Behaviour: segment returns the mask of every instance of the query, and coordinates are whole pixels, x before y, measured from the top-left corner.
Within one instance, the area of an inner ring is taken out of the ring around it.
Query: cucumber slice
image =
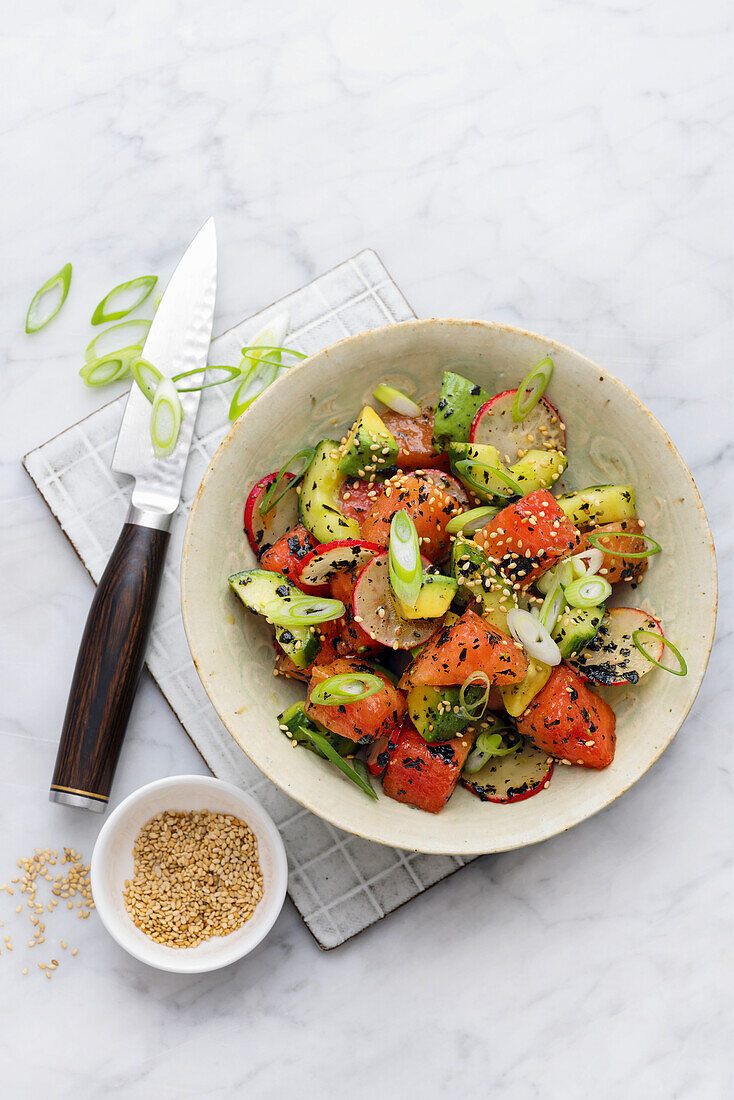
[[[472,423],[476,414],[483,404],[490,400],[490,396],[482,387],[470,380],[451,371],[446,371],[443,376],[441,389],[434,413],[433,447],[438,452],[446,451],[450,442],[465,442],[469,440]]]
[[[396,609],[401,617],[405,619],[426,619],[442,617],[448,610],[459,586],[453,577],[449,577],[439,574],[428,574],[424,573],[422,578],[421,587],[415,605],[411,606],[403,602],[393,593]]]
[[[626,485],[596,485],[558,496],[557,503],[569,520],[578,528],[587,528],[636,517],[634,490],[632,485]]]
[[[398,456],[398,447],[397,442],[375,410],[370,406],[365,405],[340,450],[339,470],[346,475],[365,478],[395,464]]]
[[[595,607],[588,609],[573,609],[569,612],[561,614],[552,632],[552,637],[556,642],[563,658],[568,659],[586,648],[596,637],[604,615],[604,607]]]
[[[458,536],[452,544],[451,559],[451,570],[458,584],[458,596],[466,603],[476,599],[482,606],[482,615],[491,625],[507,633],[507,612],[516,605],[512,587],[496,568],[487,555],[476,543]]]
[[[304,593],[284,575],[271,571],[255,569],[239,572],[229,577],[228,582],[231,589],[248,609],[262,615],[266,606],[276,603],[286,604],[294,598],[303,598]],[[308,626],[275,626],[275,640],[298,669],[304,669],[311,664],[321,649],[317,631],[312,632]]]
[[[521,489],[524,496],[538,489],[548,489],[560,478],[568,464],[567,455],[561,450],[551,450],[529,449],[519,461],[509,466],[509,473]]]
[[[339,491],[347,476],[339,469],[339,444],[333,440],[325,439],[318,444],[313,458],[304,475],[299,498],[299,514],[301,522],[321,544],[353,538],[360,538],[360,528],[357,520],[342,513],[339,508]]]

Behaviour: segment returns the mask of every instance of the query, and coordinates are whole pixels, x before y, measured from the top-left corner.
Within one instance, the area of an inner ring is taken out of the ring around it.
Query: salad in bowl
[[[650,562],[663,548],[648,532],[631,482],[584,485],[572,491],[555,491],[568,466],[564,413],[544,395],[555,366],[548,355],[532,367],[518,387],[492,394],[473,378],[445,370],[435,405],[419,404],[394,387],[381,383],[341,438],[320,438],[251,486],[244,505],[244,529],[259,566],[233,572],[227,583],[248,611],[264,619],[272,631],[274,672],[303,683],[304,697],[279,713],[278,728],[296,748],[316,753],[373,799],[375,781],[387,797],[433,814],[442,812],[459,784],[482,802],[511,804],[546,792],[558,763],[597,771],[613,764],[616,740],[614,704],[597,694],[596,685],[633,687],[657,668],[679,677],[688,674],[685,658],[654,613],[640,605],[640,589]],[[624,606],[607,606],[613,593],[625,590]]]
[[[187,638],[203,685],[230,738],[199,703],[222,767],[247,771],[239,749],[290,798],[346,832],[400,848],[453,855],[508,850],[560,833],[608,805],[641,776],[669,745],[695,699],[708,660],[715,621],[716,575],[711,534],[691,475],[660,424],[626,386],[578,352],[540,336],[501,324],[430,320],[406,322],[353,336],[290,368],[237,420],[211,461],[192,507],[182,554],[182,606]],[[297,811],[285,798],[280,818],[297,822]]]

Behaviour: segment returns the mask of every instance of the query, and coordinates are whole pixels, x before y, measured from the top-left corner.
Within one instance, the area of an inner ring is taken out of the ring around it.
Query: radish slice
[[[512,411],[516,390],[509,390],[495,396],[478,410],[471,428],[470,442],[480,444],[488,444],[496,447],[503,462],[509,466],[519,460],[520,453],[532,448],[565,451],[566,443],[565,429],[558,412],[546,398],[542,397],[523,421],[517,423],[513,420]]]
[[[304,557],[299,570],[299,581],[310,584],[324,584],[336,571],[343,571],[353,576],[362,569],[375,554],[381,553],[383,549],[376,544],[355,539],[335,541],[320,545]]]
[[[414,471],[415,476],[426,478],[430,480],[463,508],[467,509],[471,506],[471,502],[465,489],[457,478],[451,474],[439,469],[423,469]]]
[[[658,620],[639,608],[610,608],[605,614],[596,636],[588,646],[567,663],[588,682],[595,682],[609,686],[620,686],[628,683],[635,684],[655,667],[635,646],[632,637],[634,630],[643,629],[658,634],[663,638],[662,627]],[[652,639],[646,639],[645,648],[659,662],[662,658],[664,647],[662,639],[658,646]]]
[[[548,786],[553,772],[553,759],[525,740],[519,750],[505,756],[491,758],[480,771],[472,775],[462,774],[461,784],[482,801],[497,803],[509,803],[522,801],[538,793]]]
[[[355,620],[372,639],[387,647],[400,650],[406,650],[425,643],[441,626],[443,619],[428,619],[404,620],[397,613],[389,583],[389,555],[383,551],[365,565],[356,582],[353,594],[353,611]],[[431,564],[424,558],[424,570]]]
[[[257,482],[250,491],[245,504],[244,515],[244,527],[251,547],[254,553],[259,556],[272,546],[281,537],[293,529],[299,523],[298,506],[298,497],[294,487],[286,492],[277,503],[262,516],[259,511],[259,506],[266,491],[278,476],[277,470]],[[284,480],[293,481],[295,475],[289,472],[284,475]]]

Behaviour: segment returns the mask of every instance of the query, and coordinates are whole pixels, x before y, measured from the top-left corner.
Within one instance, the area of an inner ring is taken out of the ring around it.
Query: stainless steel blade
[[[216,291],[217,248],[214,220],[210,218],[195,237],[173,273],[156,313],[144,345],[142,356],[168,377],[206,365],[211,337]],[[201,391],[180,394],[183,413],[181,428],[175,451],[166,458],[156,458],[150,436],[151,406],[139,387],[133,383],[126,405],[112,462],[112,470],[132,475],[136,480],[131,503],[137,509],[169,515],[174,512],[178,504],[201,395]]]

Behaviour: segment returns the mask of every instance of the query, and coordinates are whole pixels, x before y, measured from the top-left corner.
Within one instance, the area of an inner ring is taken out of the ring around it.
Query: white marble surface
[[[732,21],[723,0],[518,1],[512,4],[314,0],[310,5],[131,0],[89,6],[49,0],[7,9],[0,46],[3,100],[2,358],[0,664],[0,883],[12,876],[15,858],[37,846],[73,844],[89,855],[100,820],[49,805],[45,797],[77,644],[92,585],[19,465],[20,455],[101,401],[75,378],[92,306],[111,284],[146,271],[168,272],[198,223],[214,212],[220,237],[219,330],[365,245],[376,247],[419,314],[505,319],[574,344],[628,382],[663,420],[697,476],[717,539],[723,582],[719,643],[698,702],[673,747],[630,793],[596,819],[540,847],[477,862],[336,952],[321,954],[288,904],[271,938],[254,955],[224,972],[194,979],[158,974],[124,956],[94,918],[67,926],[80,952],[46,982],[35,965],[14,899],[0,894],[0,916],[15,945],[11,955],[0,942],[0,1077],[6,1097],[300,1097],[438,1096],[714,1098],[731,1096],[732,962],[731,601],[731,415],[723,398],[731,375],[734,98]],[[197,755],[150,683],[143,684],[115,787],[115,799],[158,775],[203,769]],[[25,307],[37,284],[69,258],[76,265],[72,296],[55,324],[31,340],[21,333]],[[49,925],[49,942],[68,931],[61,918]]]

